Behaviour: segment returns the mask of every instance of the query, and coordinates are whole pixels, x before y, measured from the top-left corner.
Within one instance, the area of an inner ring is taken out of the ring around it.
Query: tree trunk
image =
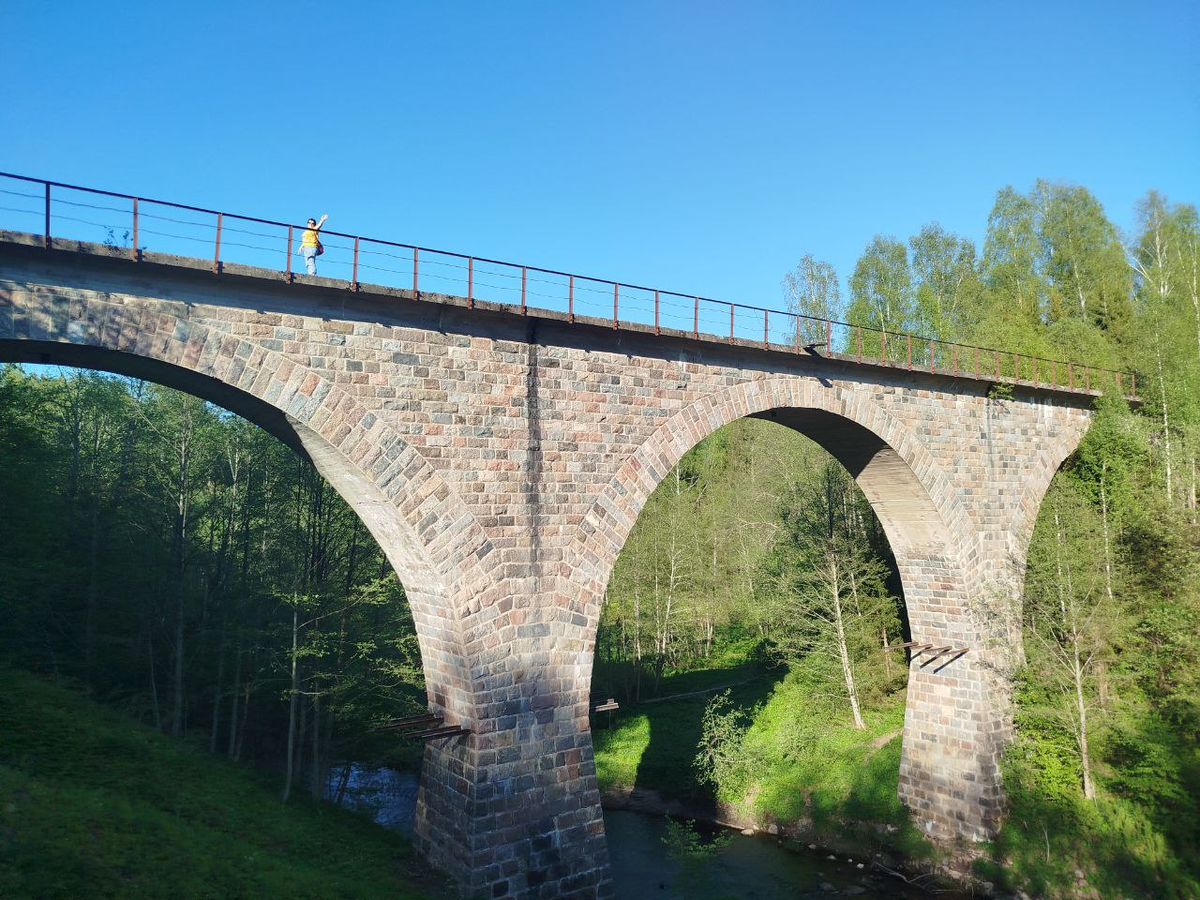
[[[298,671],[298,605],[293,605],[292,639],[291,648],[290,679],[289,712],[286,757],[286,771],[285,784],[281,800],[286,803],[290,797],[292,783],[295,748],[295,738],[297,723]]]
[[[1172,449],[1170,428],[1168,416],[1168,406],[1163,369],[1161,346],[1156,342],[1157,373],[1159,378],[1162,407],[1162,419],[1165,455],[1165,470],[1166,492],[1168,502],[1173,501],[1172,468]]]
[[[1078,636],[1073,634],[1074,645],[1073,650],[1073,673],[1077,707],[1078,723],[1078,740],[1080,748],[1082,765],[1083,789],[1085,798],[1094,800],[1096,795],[1091,773],[1088,742],[1087,709],[1084,696],[1083,683],[1083,670],[1080,660],[1078,646]]]
[[[247,727],[249,707],[252,693],[253,683],[251,678],[246,678],[244,682],[241,717],[237,732],[237,743],[233,758],[234,763],[240,761],[242,754]]]
[[[1105,583],[1107,597],[1111,602],[1114,596],[1112,576],[1112,558],[1108,511],[1108,504],[1106,482],[1106,477],[1108,461],[1104,459],[1102,466],[1100,484],[1100,492],[1102,519],[1102,531],[1105,557],[1104,561]]]
[[[156,731],[162,731],[162,721],[159,702],[156,680],[153,640],[153,624],[151,624],[147,632],[148,640],[148,658],[150,690]]]
[[[242,687],[241,682],[242,677],[243,655],[241,644],[241,637],[239,633],[235,647],[235,667],[234,680],[231,695],[231,707],[229,717],[229,733],[227,745],[227,757],[232,760],[235,754],[236,742],[238,730],[238,720],[239,700]]]
[[[87,601],[85,620],[85,657],[86,687],[89,692],[92,690],[95,676],[96,634],[96,622],[98,603],[99,581],[98,567],[100,538],[99,529],[99,485],[95,483],[91,494],[90,517],[90,532]]]
[[[218,738],[223,696],[223,680],[225,660],[225,646],[224,627],[222,626],[220,643],[218,649],[218,666],[215,681],[210,736],[210,753],[215,754]]]
[[[844,626],[840,593],[839,572],[836,559],[829,558],[831,577],[830,592],[834,607],[837,641],[843,676],[853,715],[855,729],[865,730],[865,724],[862,718],[857,691],[849,655]]]

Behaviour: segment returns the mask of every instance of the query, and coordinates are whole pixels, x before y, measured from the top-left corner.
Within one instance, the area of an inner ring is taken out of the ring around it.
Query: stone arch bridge
[[[725,342],[466,300],[243,267],[140,253],[81,243],[45,247],[42,237],[3,232],[0,236],[0,360],[95,367],[180,388],[238,412],[305,453],[359,514],[404,580],[418,630],[431,712],[470,733],[426,743],[416,827],[417,846],[475,897],[577,898],[610,896],[607,852],[589,730],[589,688],[596,631],[605,586],[620,549],[650,493],[686,451],[726,422],[753,415],[796,429],[829,450],[855,476],[884,526],[899,566],[914,642],[968,652],[913,658],[899,793],[925,831],[937,839],[981,839],[994,832],[1005,803],[996,762],[1011,733],[1009,666],[1020,653],[1020,601],[1025,555],[1040,502],[1053,474],[1088,428],[1094,392],[1015,384],[996,397],[992,380],[915,371],[820,353]]]

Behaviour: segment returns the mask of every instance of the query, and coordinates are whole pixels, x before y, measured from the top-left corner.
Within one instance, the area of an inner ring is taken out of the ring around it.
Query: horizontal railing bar
[[[848,329],[862,329],[864,333],[880,335],[884,342],[889,337],[916,340],[945,347],[992,353],[1009,352],[983,346],[942,340],[828,319],[822,319],[804,314],[644,286],[612,279],[526,265],[458,252],[322,229],[322,236],[443,256],[478,263],[500,266],[623,289],[653,293],[688,301],[689,309],[694,302],[729,307],[731,314],[739,309],[758,314],[776,314],[795,323],[810,322],[824,326]],[[176,209],[285,229],[305,229],[307,225],[260,218],[170,201],[161,200],[0,171],[0,177],[41,185],[47,189],[58,188]],[[1022,355],[1022,359],[1033,361],[1082,367],[1092,372],[1134,377],[1134,373],[1051,358]],[[726,336],[706,332],[722,342],[745,340],[732,335]],[[867,360],[864,356],[863,362],[889,362],[884,358]],[[1013,380],[1021,381],[1020,372],[1014,369]],[[191,224],[206,227],[215,226],[200,222]],[[239,245],[250,249],[267,250],[247,245]],[[827,345],[827,352],[834,353]],[[931,357],[931,366],[936,368]]]

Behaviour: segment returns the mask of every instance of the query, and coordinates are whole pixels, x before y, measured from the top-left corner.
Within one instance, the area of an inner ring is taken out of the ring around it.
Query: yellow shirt
[[[309,228],[304,231],[302,237],[302,246],[317,246],[319,242],[318,239],[318,233],[316,229]]]

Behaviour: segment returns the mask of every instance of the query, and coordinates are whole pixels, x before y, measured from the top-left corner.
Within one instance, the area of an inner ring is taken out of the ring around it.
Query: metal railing
[[[524,314],[531,310],[565,313],[569,322],[584,317],[620,328],[627,326],[733,344],[832,357],[844,361],[1086,393],[1111,388],[1136,397],[1136,376],[1132,373],[925,337],[617,281],[322,229],[321,277],[334,276],[356,291],[364,274],[373,285],[462,297],[470,308],[480,301],[511,305]],[[24,214],[19,230],[41,235],[48,251],[59,241],[103,243],[139,261],[148,252],[212,259],[212,270],[219,275],[225,261],[281,271],[293,282],[299,238],[306,226],[0,172],[0,221]]]

